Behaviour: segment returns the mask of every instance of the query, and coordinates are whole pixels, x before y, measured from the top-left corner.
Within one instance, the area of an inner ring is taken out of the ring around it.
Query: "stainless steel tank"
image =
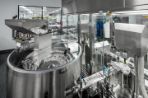
[[[81,53],[81,48],[78,44],[79,51],[74,59],[65,65],[64,65],[54,68],[45,69],[33,71],[28,71],[23,69],[19,67],[19,60],[21,56],[15,51],[14,51],[9,55],[7,60],[8,66],[8,87],[7,98],[64,98],[64,93],[66,89],[71,87],[74,81],[78,79],[80,75],[80,67],[79,60]]]
[[[25,19],[21,20],[13,20],[9,19],[5,21],[7,26],[11,28],[14,32],[12,33],[15,34],[14,40],[18,43],[19,43],[18,48],[13,51],[8,57],[7,61],[8,65],[8,89],[7,98],[64,98],[65,94],[65,90],[69,89],[73,87],[74,81],[78,79],[80,75],[80,64],[79,60],[81,53],[81,47],[75,41],[74,43],[66,42],[62,43],[64,39],[60,38],[62,37],[52,36],[52,34],[48,32],[48,22],[43,20],[31,20]],[[32,36],[27,35],[27,39],[25,34],[28,34]],[[17,36],[17,35],[21,35],[22,36]]]

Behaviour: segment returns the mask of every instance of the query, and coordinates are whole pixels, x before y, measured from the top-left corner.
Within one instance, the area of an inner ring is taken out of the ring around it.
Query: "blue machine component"
[[[109,66],[108,68],[105,64],[103,67],[103,74],[107,76],[109,75],[109,70],[110,72]]]
[[[96,37],[99,41],[99,39],[103,39],[104,37],[104,19],[97,19],[96,26]]]

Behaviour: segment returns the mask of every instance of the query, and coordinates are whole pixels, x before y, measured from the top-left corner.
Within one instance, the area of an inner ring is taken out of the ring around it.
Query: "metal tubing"
[[[78,14],[78,19],[77,26],[78,38],[78,42],[80,45],[80,37],[81,33],[80,26],[81,22],[80,24],[80,14]]]
[[[142,93],[143,98],[148,98],[148,96],[145,88],[144,75],[144,56],[141,57],[135,57],[135,66],[136,70],[135,68],[136,72],[135,86],[135,88],[136,98],[138,98],[139,94],[139,89]]]
[[[93,36],[92,31],[92,14],[90,14],[89,17],[89,39],[90,51],[90,55],[91,57],[90,58],[92,59],[92,56],[93,52],[92,54],[93,49],[92,45],[93,43],[93,39],[92,34]],[[91,61],[91,60],[90,59],[90,61]]]
[[[139,85],[138,81],[139,83],[138,79],[139,75],[138,77],[138,57],[137,56],[134,58],[135,68],[136,75],[135,80],[135,93],[136,97],[134,98],[138,98],[139,92]]]
[[[138,74],[139,78],[138,76],[139,86],[140,91],[141,90],[143,97],[144,98],[148,98],[148,95],[146,91],[144,77],[144,56],[140,57],[138,59]]]

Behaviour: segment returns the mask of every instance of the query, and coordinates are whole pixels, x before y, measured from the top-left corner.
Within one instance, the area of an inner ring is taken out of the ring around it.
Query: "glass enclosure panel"
[[[37,7],[23,6],[19,6],[19,19],[42,19],[42,7]]]
[[[78,15],[73,15],[67,14],[69,15],[63,15],[62,19],[63,33],[65,36],[67,38],[72,41],[77,41],[78,39],[77,25],[78,23]]]
[[[60,15],[61,17],[61,8],[58,8],[54,7],[56,8],[52,7],[54,8],[50,7],[43,7],[43,19],[47,19],[50,23],[60,23],[61,19]]]
[[[19,14],[18,12],[19,19],[40,19],[47,20],[48,22],[48,31],[54,33],[60,32],[61,26],[61,8],[57,7],[51,7],[35,6],[21,6],[23,5],[19,6]]]
[[[43,19],[48,21],[48,26],[49,30],[53,33],[57,33],[60,32],[61,26],[61,8],[53,7],[43,7]]]

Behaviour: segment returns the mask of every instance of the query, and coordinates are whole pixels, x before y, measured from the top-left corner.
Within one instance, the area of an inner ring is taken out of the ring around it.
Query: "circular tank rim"
[[[62,69],[61,70],[65,68],[66,68],[66,66],[70,65],[75,62],[79,59],[82,53],[82,49],[81,45],[77,43],[79,47],[79,51],[80,51],[77,58],[76,58],[72,61],[69,63],[68,63],[65,65],[64,66],[52,69],[43,70],[31,71],[24,70],[19,68],[12,65],[9,60],[11,56],[14,52],[15,50],[12,51],[7,58],[7,63],[8,65],[7,66],[12,70],[16,72],[27,74],[39,74],[46,73],[58,70]]]

